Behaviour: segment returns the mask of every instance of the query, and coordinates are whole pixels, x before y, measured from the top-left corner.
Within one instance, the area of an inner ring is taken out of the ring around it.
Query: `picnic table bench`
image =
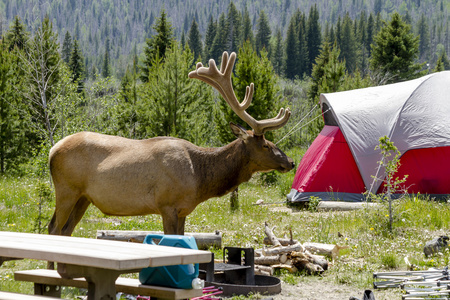
[[[0,262],[5,260],[25,258],[57,262],[57,271],[47,270],[36,270],[16,272],[15,279],[29,281],[50,286],[58,286],[62,285],[73,286],[82,285],[88,288],[88,300],[104,300],[115,299],[116,289],[123,291],[139,291],[158,298],[177,299],[202,296],[202,290],[185,290],[152,286],[146,286],[139,284],[137,280],[123,278],[119,278],[120,274],[139,272],[142,268],[172,265],[209,262],[211,258],[211,252],[190,249],[113,241],[61,236],[0,231]],[[16,298],[7,298],[9,293],[0,293],[0,299],[18,299]],[[36,287],[36,292],[45,294],[47,289],[40,291]],[[48,299],[46,298],[33,298],[37,299]]]

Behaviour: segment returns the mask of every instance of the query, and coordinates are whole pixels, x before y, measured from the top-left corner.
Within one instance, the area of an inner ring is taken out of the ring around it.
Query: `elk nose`
[[[295,168],[295,163],[292,158],[289,157],[288,160],[291,165],[291,169]]]

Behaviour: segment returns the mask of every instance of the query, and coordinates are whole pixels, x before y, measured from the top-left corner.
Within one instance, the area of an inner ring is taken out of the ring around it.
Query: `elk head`
[[[230,56],[225,52],[223,52],[221,67],[219,71],[214,60],[210,59],[208,68],[204,67],[201,62],[197,63],[196,70],[189,73],[189,77],[198,79],[212,86],[220,93],[231,108],[237,115],[253,129],[253,131],[247,131],[242,127],[234,124],[230,124],[232,131],[236,136],[244,141],[252,154],[252,160],[257,166],[254,168],[258,171],[264,171],[277,170],[281,172],[286,172],[292,169],[294,166],[293,160],[287,156],[273,143],[265,139],[264,133],[268,131],[277,129],[285,125],[289,119],[291,113],[289,108],[285,109],[281,108],[277,116],[273,118],[264,120],[256,120],[245,111],[250,106],[254,92],[254,83],[247,86],[244,100],[240,103],[235,94],[232,86],[231,75],[236,58],[236,53],[232,52]]]

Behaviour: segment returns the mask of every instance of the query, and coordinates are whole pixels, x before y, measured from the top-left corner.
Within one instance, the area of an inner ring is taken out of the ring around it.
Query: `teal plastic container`
[[[180,265],[156,267],[151,267],[142,269],[139,274],[139,279],[142,284],[151,285],[157,285],[178,288],[185,289],[189,289],[193,288],[192,283],[194,279],[198,277],[199,273],[199,264],[188,264],[186,265]],[[149,244],[156,245],[154,239],[160,240],[159,245],[193,249],[197,250],[198,248],[194,237],[189,236],[175,235],[150,234],[146,236],[143,242],[145,244]]]

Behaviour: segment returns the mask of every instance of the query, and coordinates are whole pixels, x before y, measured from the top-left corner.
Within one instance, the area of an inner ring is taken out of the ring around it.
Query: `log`
[[[255,273],[256,271],[256,270],[263,271],[263,272],[267,272],[268,275],[269,273],[269,276],[273,275],[273,268],[270,266],[255,265]]]
[[[298,241],[297,240],[293,240],[286,238],[278,238],[278,240],[282,246],[286,246],[298,243]],[[264,244],[267,245],[271,245],[270,241],[268,237],[265,237],[263,241]]]
[[[273,229],[270,229],[267,222],[265,222],[265,233],[267,236],[269,240],[270,244],[275,245],[273,246],[277,247],[281,246],[281,244],[276,237],[273,232]]]
[[[329,263],[325,258],[324,256],[310,254],[312,259],[312,262],[315,264],[320,266],[324,270],[328,270]]]
[[[262,270],[256,269],[254,271],[255,276],[256,275],[259,275],[270,276],[273,275],[268,272]]]
[[[318,206],[317,209],[319,211],[349,211],[356,210],[368,207],[375,207],[380,204],[376,203],[366,202],[353,202],[333,201],[320,201]]]
[[[298,257],[294,257],[292,260],[294,266],[298,269],[305,270],[310,274],[314,274],[323,272],[325,270],[319,265],[317,265],[311,262],[307,259]]]
[[[285,263],[287,260],[287,255],[283,254],[280,255],[264,256],[254,258],[254,263],[257,265],[272,265],[276,264]]]
[[[284,246],[273,248],[267,248],[263,249],[263,255],[269,256],[292,252],[293,251],[304,251],[305,249],[300,243],[296,243],[296,244],[288,246]]]
[[[255,264],[258,265],[271,265],[278,264],[280,263],[279,256],[277,255],[272,255],[274,256],[269,256],[255,257],[254,260]]]
[[[97,239],[102,239],[142,243],[145,238],[148,234],[163,234],[163,232],[153,231],[131,231],[109,230],[97,230]],[[222,233],[218,231],[214,233],[185,233],[186,236],[193,236],[196,241],[198,249],[209,249],[210,247],[217,248],[222,248]]]
[[[255,249],[254,251],[254,255],[255,257],[259,257],[263,256],[262,251],[263,253],[263,249]]]
[[[342,249],[348,248],[348,246],[340,246],[332,244],[315,243],[311,243],[307,242],[303,244],[304,248],[313,254],[319,255],[323,255],[329,257],[334,260],[339,254],[339,251]]]
[[[292,259],[294,263],[298,263],[299,260],[308,261],[313,264],[316,265],[320,266],[322,269],[322,271],[328,269],[328,262],[323,256],[315,255],[312,254],[307,250],[303,252],[291,252],[289,255]]]
[[[275,269],[283,269],[287,270],[291,273],[296,273],[298,270],[296,266],[287,264],[280,264],[278,265],[273,265],[272,268]]]

